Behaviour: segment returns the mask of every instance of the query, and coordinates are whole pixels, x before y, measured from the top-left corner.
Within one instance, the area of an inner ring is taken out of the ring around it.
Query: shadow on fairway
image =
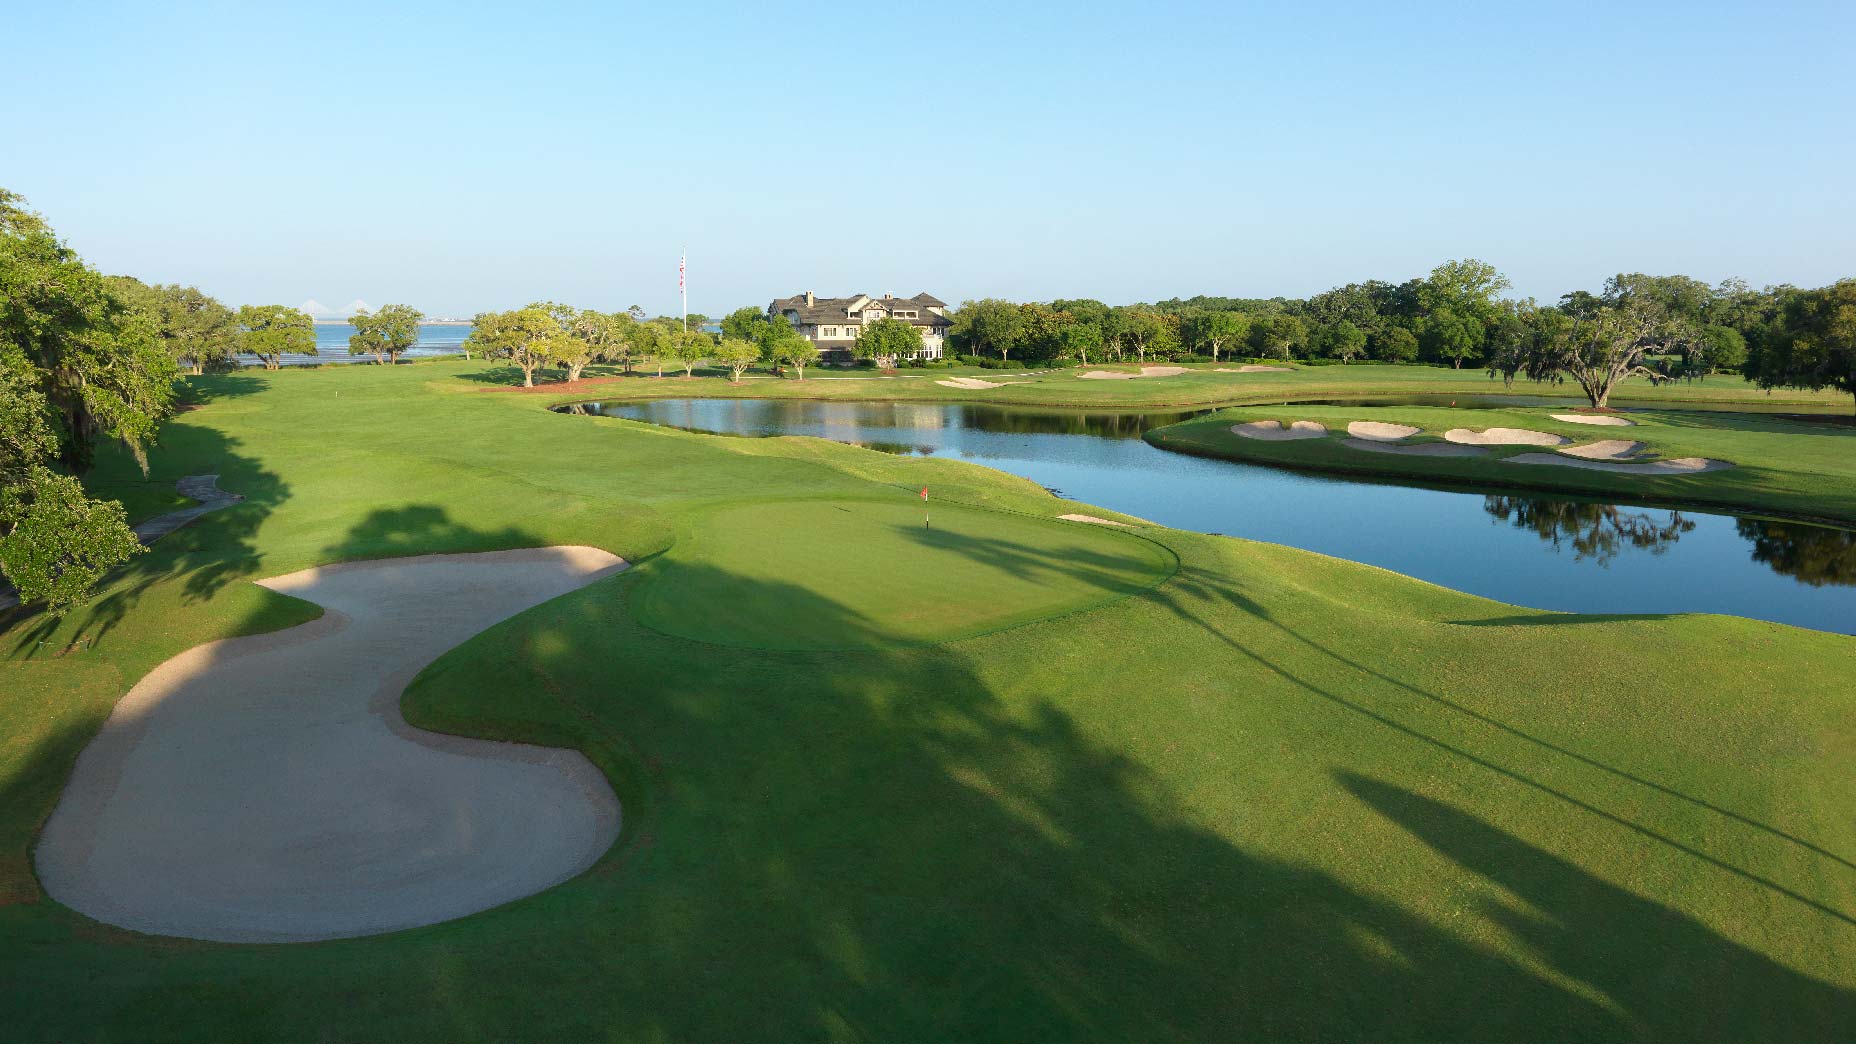
[[[637,569],[513,616],[431,665],[407,691],[407,718],[425,728],[582,748],[610,775],[626,809],[622,840],[594,869],[546,893],[455,922],[373,938],[273,948],[179,945],[101,927],[41,899],[0,907],[0,938],[33,940],[0,948],[1,1009],[22,1039],[189,1037],[367,1039],[416,1011],[422,1031],[443,1039],[1305,1040],[1464,1041],[1839,1039],[1856,1018],[1856,995],[1787,969],[1685,916],[1624,891],[1474,816],[1356,772],[1334,772],[1340,812],[1398,823],[1409,846],[1346,854],[1400,865],[1441,857],[1527,903],[1476,911],[1512,932],[1516,946],[1464,934],[1453,910],[1416,908],[1344,882],[1322,867],[1255,852],[1202,824],[1191,800],[1107,738],[1102,717],[1074,718],[1063,694],[994,687],[1002,667],[963,646],[820,652],[729,649],[664,635],[636,622],[627,605]],[[476,531],[427,506],[370,515],[329,550],[419,553],[496,546],[519,530]],[[1246,654],[1243,629],[1275,625],[1267,609],[1216,577],[1190,574],[1150,595]],[[736,578],[753,596],[850,632],[869,624],[825,595],[782,582]],[[46,802],[45,793],[0,776],[0,801]],[[1097,635],[1065,646],[1046,628],[1052,656],[1095,647]],[[25,776],[60,772],[55,758]],[[985,647],[1002,659],[1008,635]]]
[[[190,474],[217,474],[219,488],[245,497],[243,502],[207,515],[157,541],[104,580],[92,601],[58,619],[25,605],[0,616],[0,635],[11,640],[12,657],[35,657],[78,647],[90,652],[102,645],[127,613],[156,585],[179,582],[183,605],[206,601],[229,583],[252,576],[260,562],[255,536],[266,517],[291,495],[288,484],[240,451],[240,441],[207,427],[175,423],[164,426],[158,446],[150,456],[150,478],[170,484]],[[120,448],[99,455],[98,474],[141,475]],[[246,378],[228,376],[193,379],[214,382],[216,387],[243,388]]]
[[[1557,799],[1574,808],[1627,829],[1810,908],[1848,926],[1856,926],[1855,916],[1660,832],[1628,816],[1614,813],[1474,752],[1402,722],[1390,714],[1306,680],[1279,663],[1264,658],[1189,609],[1181,599],[1167,596],[1177,590],[1199,600],[1223,599],[1237,606],[1322,657],[1463,717],[1495,729],[1508,736],[1632,784],[1678,800],[1807,851],[1846,870],[1856,870],[1856,862],[1815,843],[1708,800],[1691,795],[1536,736],[1437,693],[1418,687],[1341,653],[1275,621],[1264,607],[1213,579],[1195,576],[1169,586],[1160,596],[1175,613],[1200,625],[1238,652],[1316,696],[1376,722],[1392,730]],[[1608,621],[1661,618],[1652,616],[1597,617],[1577,614],[1544,614],[1538,617],[1503,617],[1481,621],[1454,621],[1464,625],[1601,625]]]

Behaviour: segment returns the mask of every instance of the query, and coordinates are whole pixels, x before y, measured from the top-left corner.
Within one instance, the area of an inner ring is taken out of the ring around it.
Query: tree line
[[[1734,278],[1713,286],[1690,277],[1619,274],[1597,291],[1574,291],[1551,305],[1506,296],[1511,282],[1490,263],[1467,258],[1438,265],[1428,276],[1399,283],[1372,281],[1343,285],[1305,299],[1208,297],[1113,306],[1089,298],[1017,303],[998,299],[967,300],[951,315],[950,346],[960,354],[1033,364],[1265,359],[1347,363],[1355,360],[1487,367],[1492,377],[1577,382],[1595,406],[1603,406],[1618,382],[1631,375],[1657,380],[1700,379],[1713,372],[1739,373],[1763,387],[1833,388],[1856,395],[1856,279],[1814,289],[1782,285],[1757,290]]]

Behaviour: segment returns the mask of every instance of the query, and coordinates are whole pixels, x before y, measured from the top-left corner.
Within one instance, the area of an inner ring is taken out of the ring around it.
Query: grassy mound
[[[633,590],[632,609],[643,623],[666,633],[723,645],[784,649],[868,648],[899,644],[930,644],[978,634],[1090,607],[1154,586],[1172,571],[1171,555],[1150,541],[1102,528],[950,505],[926,505],[933,524],[924,527],[924,505],[910,493],[886,501],[834,500],[741,505],[704,513],[672,552],[643,566]]]

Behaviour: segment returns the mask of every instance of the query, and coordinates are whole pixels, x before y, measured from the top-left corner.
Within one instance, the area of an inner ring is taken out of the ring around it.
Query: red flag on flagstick
[[[928,500],[928,489],[925,485],[920,492],[920,496],[924,501]]]

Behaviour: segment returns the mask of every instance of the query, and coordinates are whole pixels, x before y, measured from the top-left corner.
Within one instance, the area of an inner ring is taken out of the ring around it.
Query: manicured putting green
[[[785,649],[865,648],[944,642],[1094,606],[1155,586],[1175,568],[1171,553],[1146,540],[1101,527],[932,503],[932,528],[924,528],[921,500],[892,501],[834,500],[763,503],[718,509],[700,516],[667,555],[642,567],[629,601],[638,620],[662,632],[724,645]]]

